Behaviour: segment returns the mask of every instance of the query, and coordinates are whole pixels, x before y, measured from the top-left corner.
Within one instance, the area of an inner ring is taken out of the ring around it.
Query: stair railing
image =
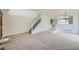
[[[40,15],[39,15],[32,21],[31,26],[29,32],[29,33],[33,33],[32,32],[38,25],[41,21]]]

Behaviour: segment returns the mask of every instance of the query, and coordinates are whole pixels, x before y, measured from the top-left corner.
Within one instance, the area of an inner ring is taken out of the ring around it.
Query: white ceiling
[[[64,14],[65,12],[65,10],[67,10],[68,13],[72,12],[71,13],[75,12],[79,12],[79,9],[14,9],[11,9],[7,10],[8,13],[9,14],[21,16],[29,16],[27,17],[32,16],[30,17],[34,16],[33,17],[37,15],[42,13],[45,14],[54,16],[55,15]],[[6,9],[3,9],[3,14],[6,10]]]
[[[39,12],[44,14],[48,16],[48,17],[55,18],[62,16],[66,15],[65,14],[65,10],[67,15],[71,15],[71,16],[75,13],[79,13],[79,9],[37,9],[38,11]]]
[[[33,17],[38,15],[38,13],[34,11],[27,9],[11,9],[8,13],[8,14],[20,16],[25,16],[30,17],[28,16],[32,17],[33,15]]]
[[[70,12],[79,12],[79,9],[36,9],[41,13],[50,14],[61,14],[65,13],[65,10],[69,13]]]

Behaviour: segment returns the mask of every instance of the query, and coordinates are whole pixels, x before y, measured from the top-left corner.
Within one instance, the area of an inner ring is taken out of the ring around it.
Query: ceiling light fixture
[[[67,12],[66,8],[65,11],[64,17],[61,18],[67,20],[72,18],[73,17],[69,15],[69,12]],[[71,10],[70,9],[70,11],[71,11]]]

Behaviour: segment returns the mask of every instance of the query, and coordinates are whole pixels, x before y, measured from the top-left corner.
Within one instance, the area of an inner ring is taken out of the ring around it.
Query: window
[[[69,21],[67,20],[58,20],[58,24],[68,24]]]

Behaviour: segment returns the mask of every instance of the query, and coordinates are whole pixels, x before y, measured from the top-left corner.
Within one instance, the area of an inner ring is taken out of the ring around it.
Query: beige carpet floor
[[[44,31],[46,32],[41,32],[36,34],[30,35],[23,35],[19,37],[13,38],[11,42],[5,44],[5,49],[8,50],[78,50],[79,48],[79,35],[66,33],[53,33],[49,31]]]

